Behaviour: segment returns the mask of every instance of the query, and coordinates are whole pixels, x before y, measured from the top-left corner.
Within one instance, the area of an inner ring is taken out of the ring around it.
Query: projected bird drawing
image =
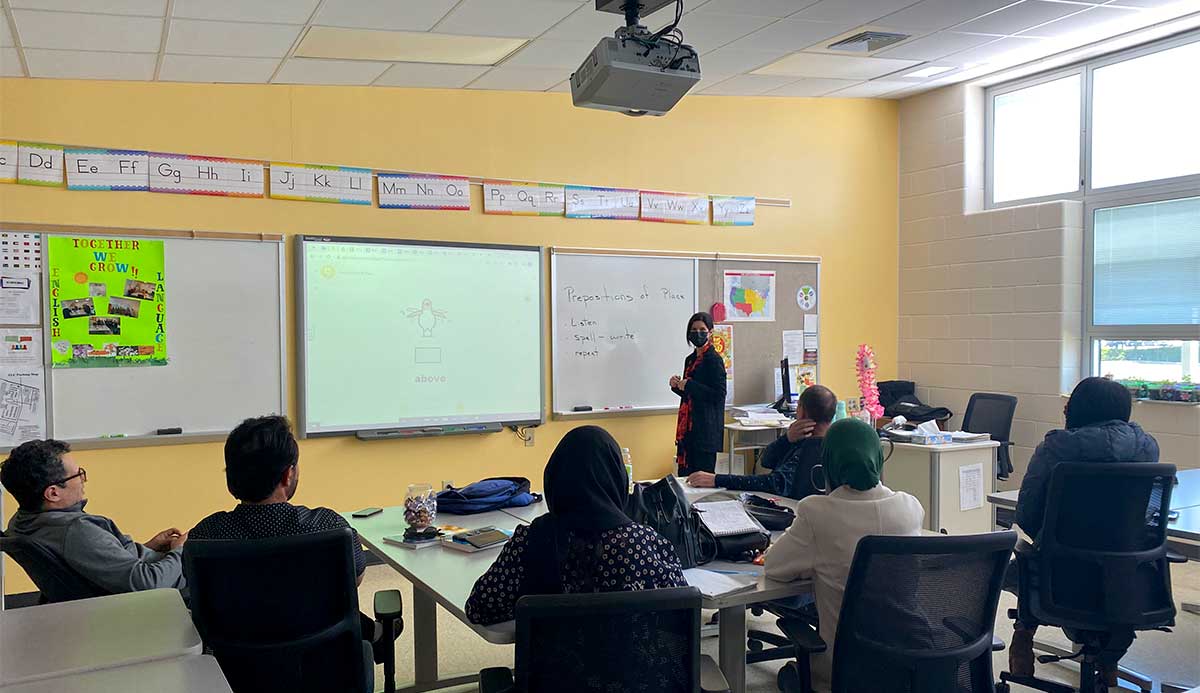
[[[406,316],[411,319],[415,319],[422,332],[422,337],[432,337],[434,328],[441,322],[447,320],[448,316],[446,311],[434,308],[431,300],[427,298],[422,301],[420,308],[409,308],[406,312]]]

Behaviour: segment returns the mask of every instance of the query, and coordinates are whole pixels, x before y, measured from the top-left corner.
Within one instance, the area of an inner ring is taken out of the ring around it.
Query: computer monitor
[[[790,411],[792,407],[791,378],[790,374],[789,359],[785,356],[780,362],[781,392],[781,397],[772,406],[772,408],[782,413]]]

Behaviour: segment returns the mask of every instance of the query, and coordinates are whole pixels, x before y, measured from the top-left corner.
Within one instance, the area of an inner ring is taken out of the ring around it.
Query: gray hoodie
[[[121,593],[159,588],[185,588],[180,550],[160,553],[135,542],[127,535],[122,534],[113,521],[105,517],[84,512],[85,501],[65,509],[33,512],[20,509],[12,518],[6,531],[39,541],[65,560],[74,570],[98,587],[111,593]]]
[[[1157,463],[1159,458],[1159,449],[1156,440],[1141,429],[1138,424],[1119,420],[1113,420],[1072,429],[1051,431],[1033,453],[1019,492],[1015,521],[1029,536],[1036,539],[1043,525],[1047,499],[1047,492],[1054,467],[1060,462],[1138,462]]]

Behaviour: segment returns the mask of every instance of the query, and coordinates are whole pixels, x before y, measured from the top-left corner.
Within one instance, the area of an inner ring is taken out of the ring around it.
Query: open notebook
[[[706,502],[693,502],[692,507],[699,512],[701,520],[714,536],[721,537],[764,531],[762,527],[746,512],[741,501],[735,500]]]
[[[724,574],[701,568],[693,568],[682,571],[689,586],[696,587],[703,595],[711,598],[718,597],[750,590],[755,588],[758,580],[757,576],[740,574]]]

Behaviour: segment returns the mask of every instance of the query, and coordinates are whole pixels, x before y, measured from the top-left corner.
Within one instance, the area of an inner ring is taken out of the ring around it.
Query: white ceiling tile
[[[465,0],[434,27],[440,33],[510,37],[536,37],[577,9],[579,4],[549,0]],[[613,29],[620,22],[616,15],[611,15]]]
[[[982,63],[998,65],[1011,65],[1037,56],[1046,43],[1044,39],[1028,37],[1006,37],[991,43],[941,58],[938,62],[945,62],[963,65]]]
[[[993,35],[985,35],[943,31],[924,37],[918,38],[880,52],[881,57],[923,60],[932,60],[992,42],[1002,37]]]
[[[717,14],[700,11],[686,14],[678,27],[683,31],[685,43],[692,46],[701,53],[720,47],[766,26],[775,20],[771,18],[740,14]]]
[[[618,26],[624,26],[624,21],[619,15],[596,11],[593,3],[585,3],[544,33],[544,38],[575,40],[587,40],[594,46],[601,38],[613,35]],[[669,6],[641,19],[643,24],[656,30],[674,20],[674,8]]]
[[[824,40],[839,35],[851,27],[839,23],[817,22],[787,19],[776,22],[728,45],[733,48],[749,50],[772,50],[793,51],[806,48]]]
[[[426,88],[459,88],[463,87],[490,69],[488,66],[414,63],[395,63],[373,83],[377,86],[388,86]]]
[[[854,26],[873,23],[879,18],[913,4],[914,0],[823,0],[794,14],[790,19],[799,19],[848,23]]]
[[[913,5],[882,18],[880,22],[893,27],[908,30],[935,30],[950,27],[962,22],[974,19],[982,15],[1005,6],[1013,4],[1014,0],[923,0]]]
[[[381,62],[333,60],[302,58],[290,58],[281,68],[274,79],[274,83],[287,84],[344,85],[366,85],[371,83],[381,75],[391,65]]]
[[[908,82],[902,82],[877,80],[864,82],[832,92],[828,95],[835,98],[868,98],[881,96],[902,89],[910,88],[912,84]]]
[[[229,56],[242,57],[284,57],[303,28],[292,25],[176,19],[172,21],[166,46],[166,52],[180,54]]]
[[[813,4],[818,0],[712,0],[703,6],[704,11],[743,14],[781,18],[786,17]]]
[[[427,31],[439,21],[457,4],[457,0],[421,0],[414,2],[398,3],[394,0],[326,0],[320,9],[313,23],[317,25],[388,30]]]
[[[1025,29],[1088,9],[1087,6],[1054,2],[1045,2],[1041,0],[1024,0],[1024,1],[955,27],[957,31],[973,33],[1001,34],[1006,35],[1015,34]]]
[[[1023,31],[1020,35],[1058,38],[1075,35],[1085,40],[1109,36],[1153,23],[1158,19],[1152,13],[1130,8],[1103,6],[1093,8]]]
[[[920,61],[833,55],[813,53],[796,53],[757,71],[758,74],[793,75],[799,77],[817,77],[856,80],[860,81],[879,77],[918,64]]]
[[[803,78],[787,85],[776,89],[767,94],[772,96],[807,97],[822,96],[860,83],[856,80],[831,79],[819,78]]]
[[[23,47],[92,51],[112,51],[156,53],[159,47],[163,20],[154,18],[19,10],[13,10],[13,16]]]
[[[23,77],[24,75],[20,63],[18,51],[14,48],[4,47],[0,49],[0,76],[7,77]]]
[[[544,91],[560,83],[564,77],[562,70],[549,68],[515,67],[500,66],[492,69],[470,84],[467,88],[476,89],[526,91]]]
[[[15,45],[12,36],[12,32],[5,13],[0,12],[0,47],[7,47]]]
[[[118,80],[152,80],[156,61],[155,54],[31,49],[25,49],[25,55],[31,77],[52,78]]]
[[[787,51],[763,51],[743,50],[731,47],[724,47],[701,56],[700,65],[702,77],[709,76],[731,76],[749,71],[772,62],[787,54]]]
[[[163,59],[159,74],[159,81],[215,83],[267,83],[279,63],[279,58],[260,58],[178,55],[166,54]]]
[[[10,0],[9,5],[15,9],[32,9],[74,12],[90,12],[119,15],[136,15],[158,17],[164,17],[166,6],[166,0],[105,0],[101,3],[91,0]]]
[[[1106,4],[1117,6],[1144,8],[1163,8],[1171,6],[1177,6],[1186,11],[1195,9],[1196,2],[1186,2],[1182,0],[1112,0]]]
[[[319,0],[176,0],[173,9],[173,17],[180,18],[273,23],[302,24],[307,22]]]
[[[797,81],[795,77],[785,77],[754,75],[746,75],[735,76],[698,91],[697,93],[711,95],[744,96],[761,95],[791,82]]]
[[[571,41],[551,39],[538,39],[529,43],[519,51],[504,61],[503,65],[511,67],[532,67],[555,68],[569,71],[578,68],[594,47],[583,41]]]

